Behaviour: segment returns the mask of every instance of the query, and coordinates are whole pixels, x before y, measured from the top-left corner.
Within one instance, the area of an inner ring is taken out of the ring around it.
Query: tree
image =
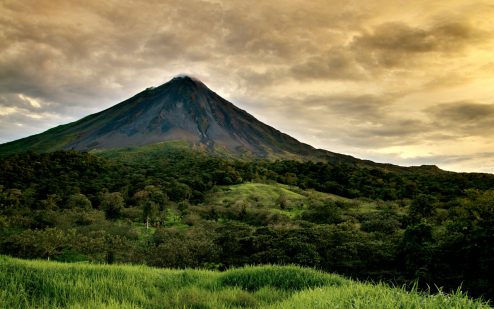
[[[163,193],[160,189],[154,186],[150,185],[145,187],[144,190],[139,191],[135,193],[134,197],[137,201],[138,205],[142,207],[142,211],[143,219],[146,224],[146,229],[148,229],[150,223],[155,223],[159,218],[159,211],[165,211],[165,204],[168,200],[167,195]]]
[[[20,206],[21,202],[22,195],[22,191],[18,189],[4,189],[4,185],[0,185],[0,209],[16,209]]]
[[[179,230],[175,228],[159,228],[153,236],[154,244],[149,253],[149,260],[151,265],[162,267],[175,267],[179,268],[194,267],[208,267],[219,262],[220,248],[216,243],[217,234],[213,230],[202,227],[193,227],[186,230]]]
[[[187,185],[183,183],[174,181],[174,182],[169,183],[171,184],[167,187],[167,193],[171,200],[176,201],[189,200],[192,194],[192,192],[191,188]]]
[[[92,208],[92,205],[90,200],[83,194],[78,193],[80,194],[74,194],[70,196],[69,197],[67,201],[67,208],[74,209],[83,209],[87,210]]]
[[[435,206],[436,200],[433,196],[424,194],[420,194],[413,200],[410,206],[409,211],[410,216],[413,222],[417,223],[422,218],[428,218],[432,216],[435,212]]]
[[[403,236],[402,243],[402,249],[405,256],[405,268],[413,277],[422,276],[427,273],[432,254],[432,245],[433,241],[432,232],[432,226],[422,222],[418,224],[410,226],[407,228]]]
[[[48,210],[53,210],[57,209],[59,204],[61,201],[61,199],[59,195],[55,194],[49,194],[46,199],[41,201],[40,206],[41,204],[41,209]]]
[[[285,175],[284,179],[283,179],[285,183],[292,186],[297,184],[298,179],[296,174],[295,173],[287,172]]]
[[[58,254],[70,243],[70,239],[75,235],[75,230],[70,230],[67,232],[57,228],[49,228],[42,230],[27,230],[20,234],[14,237],[14,243],[25,249],[24,255],[30,255],[46,257],[48,261],[52,257]]]
[[[287,195],[283,192],[281,192],[276,202],[280,209],[284,209],[283,210],[288,208],[288,200]]]
[[[335,224],[341,222],[341,211],[335,202],[331,201],[326,201],[310,200],[308,209],[301,214],[301,218],[308,221],[315,223],[322,224]]]
[[[124,206],[124,200],[120,192],[114,192],[110,193],[106,192],[108,193],[103,193],[101,196],[101,207],[104,211],[105,213],[105,217],[108,219],[116,219],[120,217],[121,211]]]
[[[9,226],[9,222],[8,222],[7,218],[3,217],[5,216],[0,215],[0,231],[4,228],[5,228]]]
[[[149,228],[150,220],[152,224],[153,223],[155,222],[157,218],[159,213],[158,209],[158,205],[154,202],[150,200],[149,200],[144,203],[143,208],[143,217],[145,221],[147,230]]]
[[[110,234],[108,231],[102,230],[92,231],[86,234],[78,235],[77,241],[74,245],[74,248],[94,261],[103,262],[110,264],[114,263],[116,261],[128,261],[135,253],[132,246],[132,242],[128,240],[125,236],[121,235]]]

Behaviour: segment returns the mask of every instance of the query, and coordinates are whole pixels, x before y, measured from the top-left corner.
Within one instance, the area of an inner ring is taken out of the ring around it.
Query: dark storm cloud
[[[318,129],[310,131],[314,137],[322,141],[326,140],[335,143],[342,143],[358,147],[366,147],[370,148],[410,144],[425,139],[434,132],[433,127],[428,121],[408,118],[393,112],[393,106],[396,96],[392,95],[377,96],[373,95],[354,95],[349,94],[334,96],[311,96],[298,98],[286,97],[275,101],[269,99],[271,107],[264,107],[264,114],[269,113],[272,120],[278,117],[285,119],[290,119],[290,126],[287,130],[298,131],[303,131],[311,127],[312,122],[319,123]],[[299,112],[294,117],[294,111],[299,111],[303,105],[303,118]],[[252,105],[254,109],[259,106]]]
[[[413,27],[403,22],[387,22],[374,27],[369,31],[362,30],[360,34],[354,36],[350,42],[341,44],[326,51],[319,51],[315,56],[308,52],[304,61],[292,67],[290,72],[295,78],[304,79],[308,78],[315,79],[358,80],[388,73],[384,70],[395,67],[408,67],[412,66],[421,67],[427,65],[428,61],[426,54],[434,52],[449,56],[459,53],[473,44],[482,43],[487,36],[485,31],[475,28],[467,22],[458,22],[442,23],[423,28]],[[450,75],[448,82],[455,83]],[[445,78],[436,82],[437,83],[446,82]],[[458,80],[464,79],[458,76]]]
[[[239,78],[239,82],[245,89],[254,88],[260,88],[272,85],[273,83],[282,81],[287,78],[287,73],[285,69],[274,68],[268,71],[261,72],[257,72],[251,69],[245,69],[239,70],[235,73]]]
[[[374,30],[355,37],[355,44],[372,49],[397,51],[411,53],[420,53],[437,51],[444,52],[456,52],[467,46],[472,42],[478,41],[484,36],[482,32],[474,28],[470,24],[460,22],[432,25],[434,26],[424,29],[411,26],[401,22],[388,22],[377,26]]]
[[[368,134],[374,137],[397,139],[394,142],[395,145],[403,142],[408,143],[410,142],[410,137],[414,136],[420,138],[420,133],[426,133],[430,127],[422,121],[413,119],[399,118],[394,119],[390,117],[390,119],[385,119],[375,127],[370,127],[367,131]]]
[[[423,89],[426,90],[448,88],[460,86],[468,84],[475,80],[474,74],[470,71],[465,71],[459,72],[448,72],[448,74],[438,75],[433,77],[423,85]]]
[[[414,27],[402,22],[387,22],[377,26],[373,29],[362,34],[355,36],[351,46],[356,52],[359,62],[368,66],[391,67],[417,65],[417,57],[421,60],[428,60],[427,54],[434,53],[446,54],[450,56],[461,52],[474,44],[483,42],[487,35],[485,31],[475,28],[467,22],[459,22],[441,23],[426,27]]]
[[[388,115],[382,118],[381,121],[373,123],[368,123],[364,122],[359,125],[345,128],[346,135],[344,139],[349,141],[349,144],[361,147],[366,147],[370,149],[375,148],[409,145],[420,141],[427,140],[430,133],[430,126],[424,121],[407,119],[399,116]]]
[[[483,104],[471,102],[457,102],[453,103],[448,103],[439,105],[434,107],[428,110],[433,112],[437,119],[442,119],[448,122],[453,122],[458,124],[469,123],[480,123],[491,118],[494,114],[494,104]]]
[[[440,127],[461,136],[483,135],[490,136],[494,133],[494,104],[484,104],[473,102],[455,102],[451,103],[445,103],[429,108],[425,111],[431,115],[433,121]]]
[[[308,108],[314,108],[337,116],[341,116],[360,121],[364,119],[375,121],[380,118],[384,118],[386,111],[386,107],[389,107],[391,97],[380,97],[372,95],[359,95],[355,96],[348,95],[344,96],[311,97],[305,98],[303,100]],[[298,104],[302,104],[300,101]]]
[[[328,47],[326,42],[339,40],[338,33],[344,26],[344,16],[343,12],[349,10],[348,6],[342,6],[337,3],[314,1],[266,1],[253,4],[249,2],[238,2],[233,5],[224,5],[225,11],[221,18],[225,36],[224,46],[227,53],[259,58],[271,61],[275,63],[284,62],[288,65],[287,61],[297,61],[300,57],[308,54],[317,53],[323,48]],[[355,15],[348,14],[346,22],[352,21],[360,17],[355,11]]]
[[[319,56],[312,56],[303,63],[295,66],[291,69],[291,73],[298,78],[302,79],[307,78],[312,78],[346,80],[358,80],[364,77],[365,73],[356,61],[353,55],[350,51],[339,48],[333,48],[324,54]]]

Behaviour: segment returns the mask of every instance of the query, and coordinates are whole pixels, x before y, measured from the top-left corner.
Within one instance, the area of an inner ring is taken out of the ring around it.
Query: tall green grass
[[[221,272],[198,270],[181,270],[159,269],[142,266],[119,265],[115,266],[83,264],[68,264],[35,260],[29,261],[0,256],[0,308],[7,308],[489,308],[486,304],[478,300],[473,300],[460,293],[431,295],[391,288],[381,284],[374,285],[358,283],[344,278],[310,269],[293,266],[271,266],[247,267]]]
[[[490,308],[488,305],[477,300],[472,300],[459,291],[451,294],[436,294],[434,295],[419,293],[415,291],[410,292],[399,288],[394,288],[381,284],[366,284],[349,281],[344,287],[325,287],[307,290],[296,294],[284,301],[269,306],[269,308],[275,309],[304,308],[358,308],[381,309],[412,308],[459,308]]]
[[[297,291],[315,287],[328,286],[340,286],[348,282],[340,276],[322,273],[312,269],[296,267],[297,266],[258,266],[256,267],[247,267],[229,270],[220,277],[219,281],[222,286],[235,286],[250,291],[255,291],[267,287],[272,287],[283,290],[290,291]]]

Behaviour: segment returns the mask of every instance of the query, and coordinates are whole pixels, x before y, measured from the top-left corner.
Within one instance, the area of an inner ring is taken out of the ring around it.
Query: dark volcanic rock
[[[64,147],[81,150],[115,148],[143,145],[172,140],[182,140],[197,144],[202,144],[210,148],[220,145],[234,152],[251,152],[258,155],[265,156],[270,152],[279,153],[287,152],[301,154],[315,149],[298,141],[262,123],[249,114],[225,100],[205,86],[202,82],[187,76],[173,78],[170,82],[156,88],[149,89],[123,102],[88,119],[89,125],[84,121],[70,129],[79,135]]]

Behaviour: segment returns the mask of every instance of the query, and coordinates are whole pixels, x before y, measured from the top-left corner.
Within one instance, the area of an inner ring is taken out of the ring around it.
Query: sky
[[[312,146],[376,161],[405,165],[434,164],[446,170],[494,173],[494,2],[490,0],[385,0],[337,0],[201,1],[62,0],[0,0],[0,144],[31,135],[112,106],[151,86],[157,86],[180,74],[187,74],[200,79],[214,91],[262,121]]]

